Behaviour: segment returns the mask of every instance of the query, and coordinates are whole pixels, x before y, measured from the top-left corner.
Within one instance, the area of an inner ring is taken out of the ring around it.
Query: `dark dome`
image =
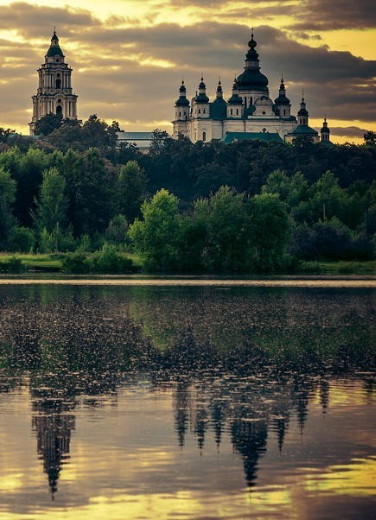
[[[182,96],[176,101],[175,106],[189,106],[189,100],[184,96]]]
[[[196,103],[207,103],[209,102],[209,98],[205,95],[207,94],[198,94],[195,99]]]
[[[237,77],[238,90],[263,90],[267,88],[268,82],[268,78],[264,75],[257,69],[246,69],[242,74]]]
[[[290,100],[284,95],[279,95],[275,100],[275,104],[282,105],[290,105]]]

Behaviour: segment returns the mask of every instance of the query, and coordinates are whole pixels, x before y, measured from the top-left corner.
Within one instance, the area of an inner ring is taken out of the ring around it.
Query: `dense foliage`
[[[225,145],[219,142],[193,144],[186,139],[173,140],[157,131],[149,154],[142,154],[132,145],[116,147],[117,122],[109,126],[94,115],[87,122],[41,121],[45,135],[38,140],[21,139],[9,131],[0,132],[4,137],[0,147],[0,246],[2,250],[46,252],[77,251],[81,254],[99,250],[107,243],[121,250],[132,250],[139,255],[148,270],[175,271],[244,272],[285,268],[294,264],[295,259],[371,259],[375,257],[376,211],[376,145],[369,138],[364,145],[305,144],[298,146],[257,141],[243,141]]]

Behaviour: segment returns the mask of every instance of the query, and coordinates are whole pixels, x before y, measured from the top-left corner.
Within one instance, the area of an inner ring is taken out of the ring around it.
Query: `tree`
[[[201,232],[197,235],[201,241],[203,235],[202,230],[206,228],[206,237],[201,254],[203,264],[208,270],[227,272],[240,271],[249,269],[251,262],[250,245],[250,221],[243,195],[239,194],[227,186],[222,186],[217,192],[208,199],[199,199],[194,206],[193,221]]]
[[[61,126],[63,119],[61,114],[57,114],[49,113],[41,118],[41,119],[37,121],[35,128],[35,135],[41,135],[46,136],[50,134]]]
[[[35,241],[35,237],[33,232],[31,229],[23,227],[13,227],[10,231],[8,245],[8,250],[15,252],[20,252],[27,253],[31,251],[34,245]]]
[[[178,250],[177,246],[179,239],[181,224],[178,212],[178,198],[164,189],[160,189],[153,197],[150,201],[145,201],[142,205],[141,209],[142,215],[142,220],[136,219],[129,229],[129,235],[134,245],[136,252],[140,254],[144,259],[146,268],[156,271],[167,271],[176,269]]]
[[[13,203],[15,199],[16,187],[16,182],[13,180],[8,172],[2,168],[0,168],[0,246],[3,250],[6,247],[8,239],[14,220],[11,209]]]
[[[91,148],[83,154],[70,150],[66,154],[64,158],[63,171],[66,182],[66,193],[68,200],[68,215],[73,228],[75,238],[87,233],[90,237],[97,233],[101,233],[105,231],[111,218],[114,214],[115,210],[114,200],[115,196],[115,170],[102,157],[98,150]]]
[[[136,161],[128,161],[125,165],[121,167],[118,180],[118,187],[117,191],[118,201],[118,212],[126,217],[129,222],[132,222],[138,214],[139,216],[141,203],[145,195],[146,179],[144,172],[141,169]]]
[[[10,138],[13,138],[17,135],[15,130],[13,130],[9,128],[7,129],[0,127],[0,143],[6,143],[8,142]]]
[[[254,196],[250,201],[251,229],[252,244],[255,248],[255,254],[254,261],[257,268],[265,271],[273,269],[283,265],[285,252],[290,233],[290,224],[286,206],[276,194],[263,194]]]
[[[376,143],[376,133],[372,131],[368,131],[364,134],[364,138],[365,144],[370,145],[375,145]]]
[[[266,184],[262,188],[262,193],[270,193],[279,195],[280,199],[286,203],[290,211],[302,201],[308,199],[308,183],[301,172],[297,172],[292,176],[288,176],[283,170],[275,170],[268,176]]]
[[[19,156],[14,165],[15,168],[12,174],[17,183],[16,202],[15,200],[14,211],[15,216],[22,226],[29,227],[32,225],[32,214],[35,210],[35,203],[42,179],[42,172],[49,167],[49,156],[37,148],[31,147],[24,153],[18,152]]]
[[[346,197],[346,193],[339,185],[338,180],[331,171],[326,171],[317,182],[312,185],[311,192],[311,197],[309,202],[311,215],[311,221],[316,222],[320,220],[324,221],[333,217],[340,217],[341,209],[345,202]]]
[[[108,227],[106,231],[106,238],[108,241],[110,243],[118,245],[124,245],[126,240],[128,228],[128,223],[124,215],[120,214],[114,217],[110,222]]]
[[[56,168],[51,168],[43,172],[43,180],[41,185],[39,198],[36,203],[36,208],[34,216],[34,222],[37,229],[40,233],[45,229],[46,233],[60,235],[65,226],[66,222],[66,213],[67,203],[65,195],[65,179],[61,176]]]

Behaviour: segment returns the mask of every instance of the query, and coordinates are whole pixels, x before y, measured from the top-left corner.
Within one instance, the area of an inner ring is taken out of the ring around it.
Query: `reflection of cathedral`
[[[219,80],[214,101],[210,102],[206,92],[206,86],[202,78],[190,105],[185,85],[183,80],[179,90],[179,97],[175,104],[175,119],[173,123],[173,137],[177,138],[181,135],[189,138],[192,142],[218,140],[229,142],[246,139],[260,139],[266,141],[281,141],[292,142],[297,139],[306,139],[317,143],[320,139],[318,133],[308,125],[308,111],[303,97],[297,117],[291,114],[291,104],[286,94],[286,88],[282,78],[278,95],[274,101],[269,97],[268,78],[260,72],[259,56],[256,50],[257,44],[252,35],[245,61],[244,72],[235,78],[231,97],[225,102],[221,82]],[[329,141],[330,130],[325,119],[321,133],[321,141]]]
[[[64,60],[65,57],[59,45],[59,39],[54,31],[53,35],[51,39],[51,44],[45,56],[45,62],[38,71],[39,77],[39,85],[37,90],[37,94],[33,96],[33,114],[30,126],[30,134],[34,136],[36,123],[43,117],[49,114],[59,114],[64,118],[73,119],[77,119],[77,111],[76,109],[77,95],[72,93],[71,78],[72,70]]]
[[[37,450],[39,457],[43,460],[44,470],[48,477],[49,486],[52,496],[57,490],[57,484],[62,466],[69,457],[71,432],[75,426],[75,419],[73,415],[66,415],[60,412],[55,412],[43,415],[35,415],[33,418],[33,429],[37,435]]]
[[[47,476],[52,498],[57,490],[57,484],[62,467],[70,457],[70,447],[71,433],[75,428],[75,417],[72,412],[76,404],[74,397],[70,395],[69,385],[63,385],[60,379],[60,374],[38,377],[33,380],[31,389],[33,413],[32,422],[32,428],[37,436],[37,452],[39,457],[43,462],[44,471]]]

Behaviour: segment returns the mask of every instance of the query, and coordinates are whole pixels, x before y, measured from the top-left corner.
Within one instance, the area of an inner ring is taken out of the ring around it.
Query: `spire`
[[[228,99],[228,103],[237,104],[241,105],[243,101],[242,97],[239,96],[238,83],[238,81],[236,75],[235,76],[232,91],[232,96]]]
[[[252,63],[254,68],[259,68],[259,56],[256,50],[255,50],[257,46],[257,42],[254,39],[253,29],[252,28],[251,39],[248,43],[249,49],[246,55],[246,66],[248,61]]]
[[[329,129],[326,116],[324,118],[323,125],[320,132],[321,134],[321,142],[329,142],[330,140],[330,129]]]
[[[239,90],[243,91],[256,90],[264,95],[268,95],[268,88],[267,90],[268,81],[267,77],[260,72],[259,56],[256,50],[257,44],[254,38],[254,33],[252,28],[251,37],[248,43],[249,49],[246,54],[245,61],[244,72],[237,77]]]
[[[182,81],[179,90],[179,98],[176,102],[175,105],[176,107],[189,106],[189,101],[186,97],[186,89],[185,84],[183,79]]]
[[[302,124],[308,124],[308,116],[309,114],[306,108],[306,102],[305,104],[304,93],[301,101],[300,108],[300,109],[298,112],[298,116],[304,116],[307,118],[307,122],[305,123],[299,123]]]
[[[203,80],[203,75],[201,75],[201,81],[198,88],[199,88],[199,91],[200,93],[205,93],[206,91],[206,86]],[[202,92],[200,92],[200,91],[204,91]]]
[[[208,103],[209,101],[209,99],[206,94],[206,86],[204,82],[203,75],[201,76],[201,80],[198,87],[198,96],[196,93],[196,96],[195,101],[199,103]]]
[[[223,96],[223,90],[222,88],[220,79],[219,79],[216,92],[216,96],[217,98],[221,98],[222,100]]]
[[[59,39],[54,28],[53,34],[51,38],[51,43],[46,55],[46,58],[56,58],[54,57],[61,58],[59,57],[64,58],[64,56],[59,44]]]
[[[53,34],[51,40],[51,45],[58,45],[59,43],[59,39],[56,33],[56,30],[54,26],[54,29]]]
[[[283,77],[282,76],[279,90],[279,94],[278,96],[275,100],[275,104],[278,105],[290,105],[290,101],[286,96],[286,90]],[[288,110],[288,114],[285,113],[284,111],[284,115],[291,115],[290,114]]]
[[[186,89],[185,84],[183,78],[181,84],[181,85],[179,89],[180,94],[184,94],[182,93],[186,94]]]

